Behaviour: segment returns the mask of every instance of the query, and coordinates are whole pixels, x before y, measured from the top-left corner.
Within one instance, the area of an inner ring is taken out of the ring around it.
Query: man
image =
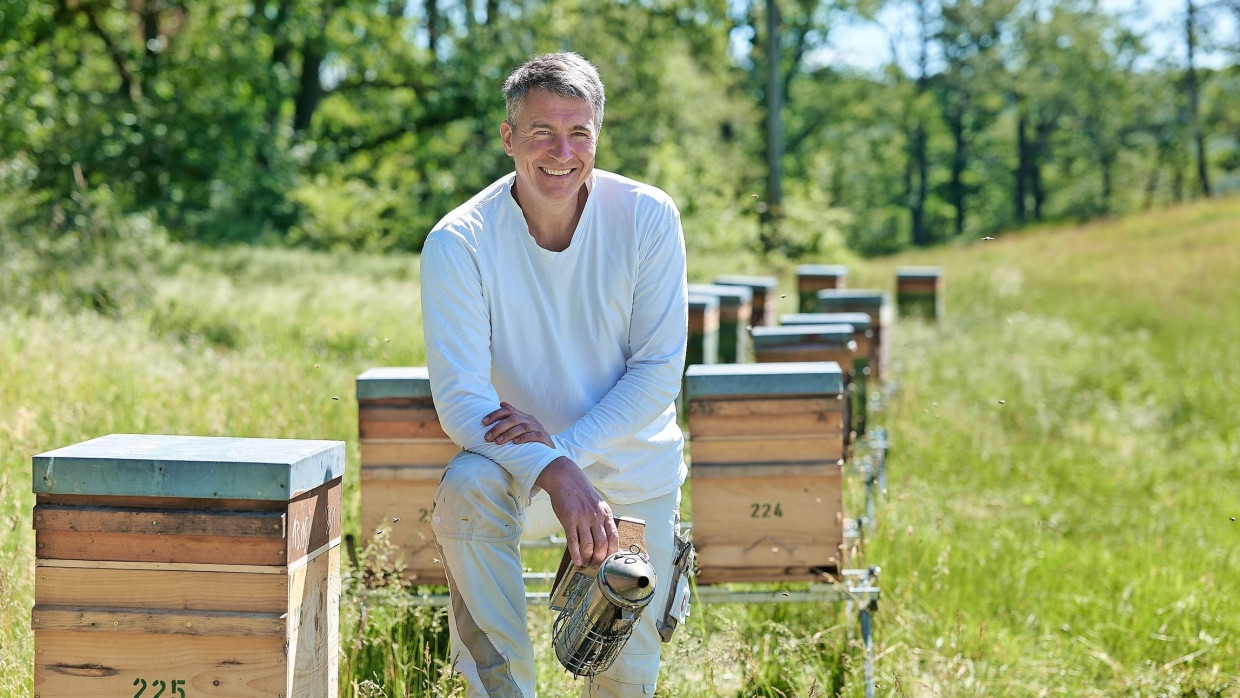
[[[656,595],[613,667],[585,683],[583,696],[652,696],[660,665],[656,620],[673,585],[672,562],[680,489],[686,474],[674,403],[683,371],[687,329],[686,262],[678,209],[663,191],[593,167],[604,110],[604,89],[595,67],[574,52],[538,55],[516,69],[502,86],[508,110],[499,135],[515,169],[445,217],[428,236],[422,255],[422,304],[428,368],[436,407],[445,430],[463,449],[446,467],[435,501],[432,525],[449,579],[453,662],[468,680],[470,696],[534,696],[534,655],[527,628],[519,541],[563,530],[573,564],[599,563],[619,548],[613,515],[644,519],[647,548],[657,575]]]

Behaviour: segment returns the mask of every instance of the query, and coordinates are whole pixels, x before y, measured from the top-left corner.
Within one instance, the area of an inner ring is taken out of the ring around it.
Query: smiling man
[[[470,696],[534,696],[534,655],[527,628],[519,541],[563,530],[574,564],[599,563],[619,547],[613,515],[645,520],[646,544],[658,578],[656,595],[613,667],[584,684],[586,696],[652,696],[659,671],[658,617],[670,588],[681,485],[686,473],[674,403],[683,370],[687,328],[686,262],[679,213],[671,198],[656,188],[593,167],[604,110],[604,87],[594,66],[574,52],[538,55],[516,69],[502,86],[508,111],[498,131],[515,169],[445,217],[428,236],[422,255],[422,307],[427,360],[435,404],[445,430],[463,450],[448,464],[436,495],[432,524],[449,580],[453,663],[467,677]]]

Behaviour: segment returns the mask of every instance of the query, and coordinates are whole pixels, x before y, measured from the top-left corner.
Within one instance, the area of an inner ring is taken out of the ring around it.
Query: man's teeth
[[[546,168],[542,168],[545,173],[556,176],[561,176],[569,174],[572,170],[571,169],[559,170],[554,170]]]

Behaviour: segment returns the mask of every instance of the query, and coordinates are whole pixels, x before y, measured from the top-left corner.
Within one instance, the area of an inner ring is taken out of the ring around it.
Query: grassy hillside
[[[883,599],[875,624],[879,696],[1084,695],[1181,696],[1240,694],[1240,393],[1240,199],[1230,198],[1086,227],[1021,233],[851,266],[850,286],[891,289],[896,265],[933,264],[946,268],[947,316],[937,324],[899,320],[893,331],[894,390],[881,416],[895,442],[889,465],[889,496],[868,544],[867,559],[882,566]],[[341,439],[348,443],[345,530],[356,530],[356,411],[352,379],[366,367],[422,364],[416,257],[334,256],[284,251],[238,249],[218,251],[176,250],[149,271],[149,293],[107,318],[50,304],[36,317],[0,312],[0,695],[30,695],[33,646],[28,622],[34,581],[30,456],[108,432],[133,432]],[[855,620],[833,605],[701,606],[667,652],[661,695],[789,695],[861,695]],[[353,602],[344,610],[345,695],[402,695],[397,683],[446,694],[456,689],[432,656],[443,632],[441,618],[385,594]],[[773,270],[739,260],[690,260],[695,281],[724,271],[779,272],[784,289],[794,288],[789,266]],[[549,664],[540,680],[549,696],[573,686]],[[549,617],[536,610],[531,621],[544,638]],[[781,310],[791,312],[795,294],[790,290]]]
[[[870,554],[884,563],[885,612],[878,630],[886,653],[880,673],[898,695],[1240,695],[1240,403],[1240,201],[1233,199],[1084,227],[1028,233],[876,263],[861,271],[862,282],[882,284],[899,264],[936,264],[945,267],[948,318],[937,326],[899,323],[894,350],[900,389],[887,418],[897,445],[892,458],[891,499]]]

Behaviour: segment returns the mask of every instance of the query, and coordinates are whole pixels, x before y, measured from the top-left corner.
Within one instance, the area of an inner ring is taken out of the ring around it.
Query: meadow
[[[866,562],[882,566],[882,598],[874,623],[878,696],[1240,696],[1240,238],[1240,199],[1232,197],[1083,226],[1032,230],[850,264],[850,287],[892,289],[896,266],[932,263],[946,272],[946,315],[936,323],[898,319],[892,331],[892,376],[883,412],[873,418],[892,434],[886,495],[865,545]],[[139,290],[112,312],[100,314],[50,296],[32,312],[0,307],[0,695],[32,695],[34,564],[30,456],[107,433],[155,433],[335,439],[347,442],[345,531],[358,535],[355,377],[369,367],[422,364],[417,258],[248,248],[169,247],[142,264]],[[855,618],[837,604],[695,605],[689,623],[665,649],[659,696],[860,696],[864,690]],[[410,590],[382,582],[389,565],[346,566],[342,618],[341,693],[347,696],[464,695],[444,666],[446,625],[441,612],[411,603]],[[781,312],[793,311],[793,264],[766,265],[740,254],[730,259],[690,259],[691,280],[705,281],[722,272],[773,273],[781,278]],[[579,690],[548,654],[539,678],[546,696]],[[541,642],[548,643],[550,614],[533,608],[530,622]]]

